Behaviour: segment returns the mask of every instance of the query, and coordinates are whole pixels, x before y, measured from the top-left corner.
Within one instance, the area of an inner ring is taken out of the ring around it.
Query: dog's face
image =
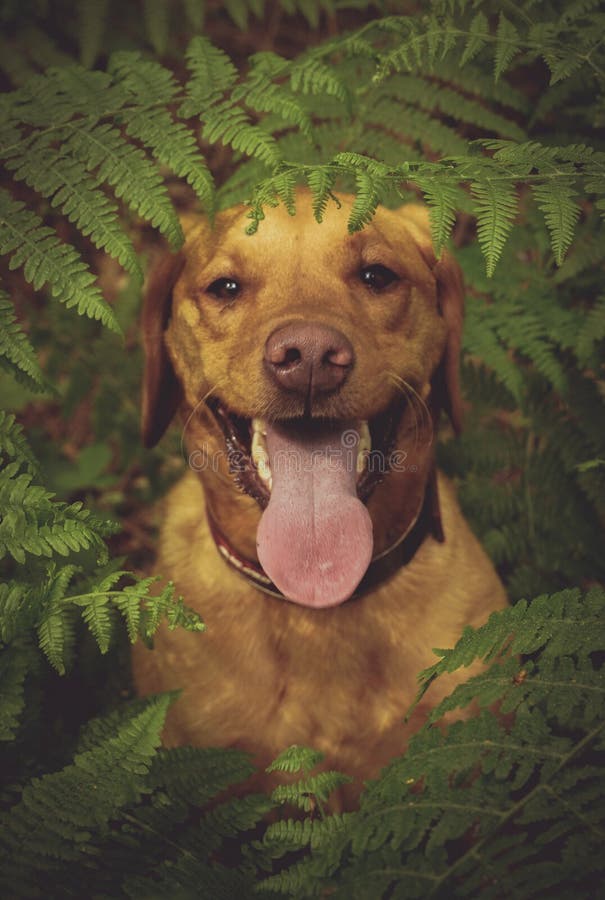
[[[200,219],[189,231],[184,251],[161,267],[150,285],[143,319],[147,356],[144,398],[144,434],[147,444],[155,444],[179,403],[186,418],[211,408],[229,450],[239,454],[238,482],[256,501],[256,518],[265,507],[256,535],[258,556],[268,574],[289,599],[311,606],[333,605],[348,598],[363,575],[379,542],[389,543],[403,492],[414,498],[415,514],[431,463],[430,445],[439,407],[444,405],[456,427],[460,416],[457,370],[462,316],[462,288],[458,267],[448,257],[438,263],[433,255],[425,210],[412,205],[395,212],[381,209],[364,231],[351,235],[346,228],[352,200],[342,196],[340,208],[331,205],[322,224],[315,223],[310,196],[300,192],[294,217],[282,207],[269,210],[256,235],[246,236],[246,210],[240,207],[220,215],[214,229]],[[396,451],[408,460],[407,479],[389,462]],[[208,492],[216,491],[211,471],[200,474]]]

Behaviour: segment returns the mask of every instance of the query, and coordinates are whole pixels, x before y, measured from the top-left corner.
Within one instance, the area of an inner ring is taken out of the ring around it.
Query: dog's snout
[[[312,323],[292,323],[281,327],[274,331],[267,340],[264,353],[265,366],[276,383],[282,388],[307,396],[335,391],[344,383],[354,364],[354,350],[348,338],[338,329],[323,324]]]

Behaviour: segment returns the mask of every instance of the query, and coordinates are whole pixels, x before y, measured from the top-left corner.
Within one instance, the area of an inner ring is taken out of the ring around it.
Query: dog
[[[202,217],[191,222],[182,252],[162,260],[149,281],[142,320],[146,362],[143,395],[143,437],[153,447],[179,410],[190,469],[165,499],[156,571],[171,581],[207,624],[206,634],[159,630],[153,651],[137,645],[132,662],[139,694],[182,689],[165,725],[164,744],[235,747],[251,752],[260,769],[291,744],[309,745],[324,753],[326,767],[339,769],[354,778],[345,806],[354,803],[361,784],[401,753],[432,707],[465,677],[458,672],[435,681],[407,723],[403,719],[417,692],[417,672],[435,662],[433,649],[453,646],[465,625],[477,626],[507,602],[501,582],[460,511],[451,483],[434,468],[435,436],[442,409],[457,432],[463,418],[458,369],[463,315],[463,284],[459,266],[448,252],[435,258],[426,209],[413,203],[394,211],[380,207],[371,223],[353,235],[346,229],[353,198],[340,194],[317,224],[310,194],[301,189],[293,216],[282,206],[269,209],[255,236],[246,235],[246,207],[220,212],[213,227]],[[270,777],[258,776],[261,787],[271,786]]]

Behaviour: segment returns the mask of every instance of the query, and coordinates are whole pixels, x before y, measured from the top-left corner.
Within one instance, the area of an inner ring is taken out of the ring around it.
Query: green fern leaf
[[[377,188],[375,179],[367,172],[359,170],[355,172],[356,194],[349,218],[348,223],[348,229],[351,234],[362,229],[364,225],[371,221],[378,205],[380,201],[380,197]]]
[[[74,249],[60,242],[53,230],[43,225],[40,219],[21,203],[16,201],[5,191],[0,190],[0,254],[11,254],[10,269],[23,266],[25,278],[37,291],[46,283],[50,285],[51,294],[57,297],[68,307],[76,306],[79,313],[99,320],[110,329],[120,333],[120,329],[112,309],[103,298],[98,288],[93,284],[94,278]]]
[[[93,748],[75,756],[73,763],[61,770],[32,781],[24,788],[19,801],[2,818],[3,841],[1,849],[3,882],[12,881],[19,866],[31,873],[43,874],[49,857],[55,862],[76,862],[84,853],[90,860],[96,854],[95,844],[111,831],[111,822],[123,808],[133,804],[146,792],[145,777],[160,741],[160,734],[171,697],[161,696],[148,701],[144,710],[123,723],[117,732]]]
[[[432,178],[415,176],[414,181],[422,190],[429,209],[429,215],[433,245],[438,256],[447,242],[455,222],[457,209],[459,208],[462,191],[456,183],[446,178],[436,175]]]
[[[350,783],[353,779],[338,772],[332,771],[325,771],[303,779],[294,783],[278,785],[271,793],[271,798],[274,803],[281,804],[292,804],[307,812],[326,802],[334,791],[345,784]]]
[[[339,100],[348,109],[350,102],[349,91],[332,67],[328,66],[321,61],[316,59],[311,56],[293,64],[291,71],[290,80],[291,89],[296,93],[316,95],[326,94]]]
[[[232,88],[237,80],[238,74],[236,69],[227,54],[215,47],[205,38],[197,36],[190,43],[186,52],[187,63],[192,75],[187,84],[186,91],[187,96],[179,110],[180,117],[189,118],[199,115],[204,115],[212,105],[220,100],[226,92]]]
[[[516,56],[519,50],[519,36],[517,30],[513,24],[500,11],[496,36],[494,79],[498,82],[503,73],[509,68],[513,58]]]
[[[293,745],[282,752],[266,769],[268,773],[276,771],[291,773],[302,772],[306,774],[323,760],[323,754],[318,751],[305,747]]]
[[[39,466],[23,433],[22,427],[17,423],[13,414],[0,409],[0,453],[16,463],[17,468],[23,467],[33,475],[37,474]]]
[[[248,116],[242,108],[232,105],[230,100],[217,104],[204,115],[203,137],[210,143],[222,142],[247,155],[256,157],[267,164],[273,166],[279,165],[280,156],[276,142],[272,135],[264,131],[261,127],[252,125]]]
[[[336,173],[327,167],[317,167],[308,171],[307,176],[307,181],[312,194],[312,202],[314,215],[317,222],[321,223],[323,219],[328,203],[329,199],[335,199],[332,192],[336,179]]]
[[[183,124],[175,122],[167,110],[155,106],[159,103],[168,104],[173,101],[177,88],[173,75],[159,64],[141,60],[138,54],[122,52],[113,54],[110,63],[110,68],[121,84],[135,100],[139,111],[128,113],[124,118],[124,126],[127,133],[141,141],[152,150],[155,158],[168,167],[178,176],[186,179],[196,192],[207,212],[213,213],[215,198],[214,182],[203,157],[200,153],[194,134]]]
[[[106,654],[109,648],[113,624],[108,598],[100,594],[89,598],[83,608],[82,616],[89,628],[98,645],[101,654]]]
[[[576,223],[579,217],[580,209],[574,198],[574,186],[573,181],[558,180],[532,186],[533,195],[539,207],[543,211],[545,220],[550,233],[553,252],[557,263],[561,264],[568,248],[572,241]]]
[[[597,301],[592,309],[590,309],[586,315],[585,320],[577,335],[574,349],[577,357],[581,365],[585,365],[589,362],[596,344],[605,338],[605,296],[602,295]]]
[[[51,564],[50,571],[46,584],[42,587],[39,601],[42,611],[36,630],[40,647],[50,663],[61,675],[65,674],[72,658],[75,641],[75,619],[73,610],[64,602],[67,589],[76,571],[76,567],[72,565],[65,566],[57,570]]]
[[[296,127],[302,135],[310,137],[312,133],[312,123],[310,115],[295,95],[282,84],[276,83],[272,79],[282,77],[288,67],[288,63],[274,53],[259,53],[251,57],[250,61],[252,68],[245,81],[232,91],[232,99],[237,102],[244,101],[249,108],[259,112],[270,112],[274,116]]]
[[[137,592],[124,590],[114,597],[114,604],[122,615],[126,623],[127,631],[130,642],[134,644],[138,638],[140,633],[141,611],[141,594]],[[98,591],[110,589],[99,586]],[[118,573],[124,575],[128,573]]]
[[[395,75],[381,89],[378,105],[382,109],[384,100],[390,99],[393,104],[393,117],[383,124],[390,129],[401,130],[402,115],[397,118],[394,106],[405,98],[406,104],[412,103],[428,111],[438,111],[445,115],[451,115],[451,110],[456,110],[456,119],[517,141],[525,141],[525,133],[515,122],[495,109],[487,107],[484,101],[480,102],[459,92],[453,78],[452,87],[445,87],[438,83],[416,75]],[[466,83],[463,90],[468,90]]]
[[[50,387],[41,370],[31,343],[16,321],[12,304],[6,295],[0,290],[0,365],[31,390],[37,392],[49,391]]]
[[[476,202],[478,240],[486,260],[486,268],[488,276],[493,275],[496,264],[502,253],[508,235],[512,228],[517,209],[518,200],[514,183],[496,182],[488,177],[484,180],[474,182],[471,187],[472,193]]]
[[[150,783],[168,791],[171,797],[181,802],[204,806],[215,796],[232,785],[244,781],[255,772],[248,754],[237,750],[224,750],[188,747],[159,751],[153,762],[150,773]],[[111,729],[107,729],[107,734],[111,735]]]
[[[479,359],[496,374],[501,383],[507,388],[518,403],[522,402],[524,391],[524,379],[519,367],[513,359],[507,349],[500,340],[492,308],[477,300],[472,295],[467,298],[465,324],[463,339],[464,350],[471,356]]]
[[[464,51],[460,60],[460,66],[464,66],[474,58],[486,44],[486,41],[490,34],[489,29],[489,24],[487,18],[483,12],[478,12],[471,21],[469,28],[469,34]]]
[[[15,179],[24,181],[41,195],[49,199],[52,206],[60,208],[85,236],[89,236],[95,245],[115,258],[130,272],[142,280],[142,272],[132,243],[124,233],[118,221],[116,208],[99,188],[98,180],[89,176],[76,161],[50,153],[45,139],[38,144],[30,144],[25,155],[8,161],[7,168],[12,169]]]
[[[25,704],[24,687],[26,677],[33,663],[31,648],[28,644],[18,642],[9,647],[4,647],[0,656],[0,741],[9,741],[15,738]],[[6,614],[6,596],[5,591],[6,585],[0,585],[0,617],[4,618]]]
[[[96,170],[96,175],[100,182],[106,182],[112,186],[117,197],[124,197],[125,202],[164,234],[173,246],[180,246],[183,236],[179,221],[158,171],[141,150],[125,142],[119,131],[107,123],[96,125],[84,120],[78,120],[68,125],[68,136],[62,148],[81,162],[90,171]]]

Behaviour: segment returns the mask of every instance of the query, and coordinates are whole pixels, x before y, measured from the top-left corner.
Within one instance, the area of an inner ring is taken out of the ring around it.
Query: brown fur
[[[143,408],[145,441],[155,443],[179,406],[187,449],[224,450],[223,438],[201,401],[210,393],[220,396],[233,411],[248,417],[282,418],[300,414],[295,402],[269,382],[261,361],[266,337],[284,321],[313,320],[341,329],[355,347],[356,365],[343,389],[317,400],[314,415],[366,420],[385,408],[403,391],[410,397],[398,429],[397,445],[407,453],[405,472],[390,472],[366,503],[373,522],[376,553],[384,549],[415,520],[433,467],[434,425],[443,406],[457,429],[461,418],[458,367],[463,301],[460,269],[449,255],[435,261],[424,210],[411,205],[395,213],[382,208],[363,232],[350,236],[345,228],[351,199],[341,197],[343,209],[330,208],[322,225],[314,223],[309,196],[300,193],[294,218],[281,208],[269,211],[256,236],[245,236],[245,211],[240,208],[221,214],[213,231],[203,220],[192,226],[183,253],[163,264],[151,282],[143,320],[147,365]],[[462,516],[450,483],[438,476],[440,510],[445,542],[427,537],[410,563],[369,594],[329,609],[309,609],[261,593],[227,565],[216,548],[204,516],[207,505],[237,551],[254,559],[256,530],[261,513],[257,503],[236,488],[223,455],[219,471],[188,472],[166,499],[156,568],[205,619],[206,634],[161,630],[153,652],[136,647],[134,657],[135,684],[141,693],[183,688],[182,695],[171,711],[165,733],[165,743],[240,747],[252,751],[261,767],[291,743],[309,744],[325,752],[328,764],[366,780],[402,750],[426,713],[463,675],[438,680],[407,726],[402,719],[417,690],[416,673],[436,660],[431,649],[453,646],[465,624],[478,625],[505,602],[504,592],[491,565]],[[358,278],[361,266],[385,264],[401,277],[392,290],[374,296]],[[242,294],[231,306],[203,293],[214,280],[228,275],[242,280]]]

